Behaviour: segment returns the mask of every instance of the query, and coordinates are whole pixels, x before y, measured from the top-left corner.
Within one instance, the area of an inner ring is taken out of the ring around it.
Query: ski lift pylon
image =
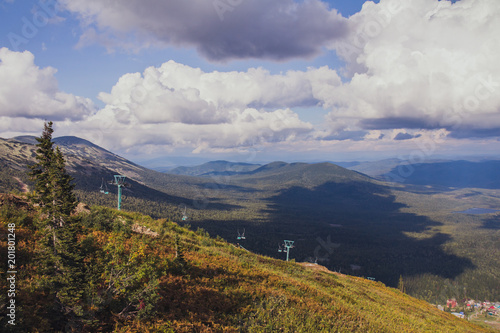
[[[182,205],[181,207],[183,206],[182,219],[182,221],[187,221],[188,217],[186,213],[187,209],[188,208],[184,205]]]
[[[294,241],[288,240],[284,240],[284,244],[280,245],[278,252],[283,252],[287,254],[286,259],[286,261],[289,261],[289,258],[290,248],[292,248],[294,247],[293,242],[294,244]],[[282,245],[285,248],[283,249],[282,250]]]
[[[118,187],[117,204],[117,209],[120,210],[121,210],[121,203],[122,199],[121,197],[122,191],[122,187],[125,186],[129,186],[125,182],[126,177],[122,175],[114,175],[114,180],[113,185],[115,185]]]

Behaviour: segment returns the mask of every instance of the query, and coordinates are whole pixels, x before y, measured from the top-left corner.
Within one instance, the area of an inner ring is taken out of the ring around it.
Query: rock
[[[80,202],[77,206],[72,213],[72,215],[77,215],[82,213],[85,214],[90,214],[90,208],[87,204]]]

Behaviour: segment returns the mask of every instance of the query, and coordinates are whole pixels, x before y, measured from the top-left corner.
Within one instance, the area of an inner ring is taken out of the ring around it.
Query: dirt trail
[[[22,181],[21,179],[17,177],[13,177],[19,184],[21,187],[22,194],[23,193],[27,193],[29,192],[29,188],[28,185],[23,182]]]

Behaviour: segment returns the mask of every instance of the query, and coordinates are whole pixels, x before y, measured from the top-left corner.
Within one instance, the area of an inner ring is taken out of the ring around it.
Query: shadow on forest
[[[481,228],[485,229],[496,230],[500,230],[500,215],[494,215],[485,220],[484,224],[483,225]]]
[[[234,191],[244,193],[255,193],[260,191],[258,190],[253,188],[234,185],[228,183],[229,181],[225,179],[223,179],[219,182],[209,182],[203,183],[198,186],[201,192],[202,191],[221,191],[219,190],[228,191]]]
[[[440,224],[423,216],[401,212],[405,205],[397,202],[388,187],[366,182],[333,183],[329,182],[312,189],[301,187],[291,187],[268,199],[268,213],[275,229],[280,229],[281,239],[295,240],[295,247],[290,254],[299,261],[315,260],[331,269],[354,275],[371,276],[391,286],[396,286],[400,275],[410,276],[428,273],[451,279],[459,275],[466,269],[475,267],[469,259],[451,255],[443,251],[442,246],[451,239],[446,234],[426,232],[425,237],[422,233]]]

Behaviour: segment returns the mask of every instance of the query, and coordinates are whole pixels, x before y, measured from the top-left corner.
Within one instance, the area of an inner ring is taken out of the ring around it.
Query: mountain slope
[[[184,204],[190,204],[206,180],[191,177],[164,174],[147,169],[125,159],[85,140],[74,137],[63,137],[52,140],[59,146],[65,157],[68,171],[75,180],[77,196],[81,199],[92,204],[98,204],[112,206],[116,206],[116,186],[110,185],[116,174],[125,175],[130,186],[125,188],[123,192],[125,207],[129,209],[141,209],[149,214],[159,217],[163,216],[173,218],[181,214],[177,205]],[[24,185],[29,183],[27,175],[27,165],[35,163],[36,145],[25,143],[18,139],[0,139],[0,191],[22,190]],[[110,195],[104,195],[99,192],[102,187],[106,187]],[[30,137],[22,139],[31,142]]]
[[[8,234],[8,223],[16,223],[16,234],[27,241],[17,243],[19,266],[15,281],[18,291],[16,295],[18,331],[58,332],[69,326],[81,332],[114,331],[144,332],[151,331],[184,332],[421,332],[490,332],[487,328],[480,327],[441,311],[430,305],[376,282],[331,272],[318,265],[287,262],[253,254],[223,241],[211,238],[202,230],[194,232],[164,220],[154,220],[146,216],[95,207],[90,213],[83,213],[75,217],[72,223],[78,234],[73,249],[85,257],[75,266],[84,272],[82,294],[76,293],[69,304],[77,304],[78,314],[65,314],[69,307],[62,309],[53,301],[58,287],[47,289],[46,274],[37,263],[37,248],[44,240],[37,228],[38,213],[21,199],[7,196],[0,196],[0,233]],[[158,237],[130,231],[133,224],[142,225],[158,233]],[[0,249],[3,258],[7,251],[7,241],[1,240]],[[6,278],[6,260],[0,263],[2,279]],[[2,283],[0,289],[3,305],[7,287]]]

